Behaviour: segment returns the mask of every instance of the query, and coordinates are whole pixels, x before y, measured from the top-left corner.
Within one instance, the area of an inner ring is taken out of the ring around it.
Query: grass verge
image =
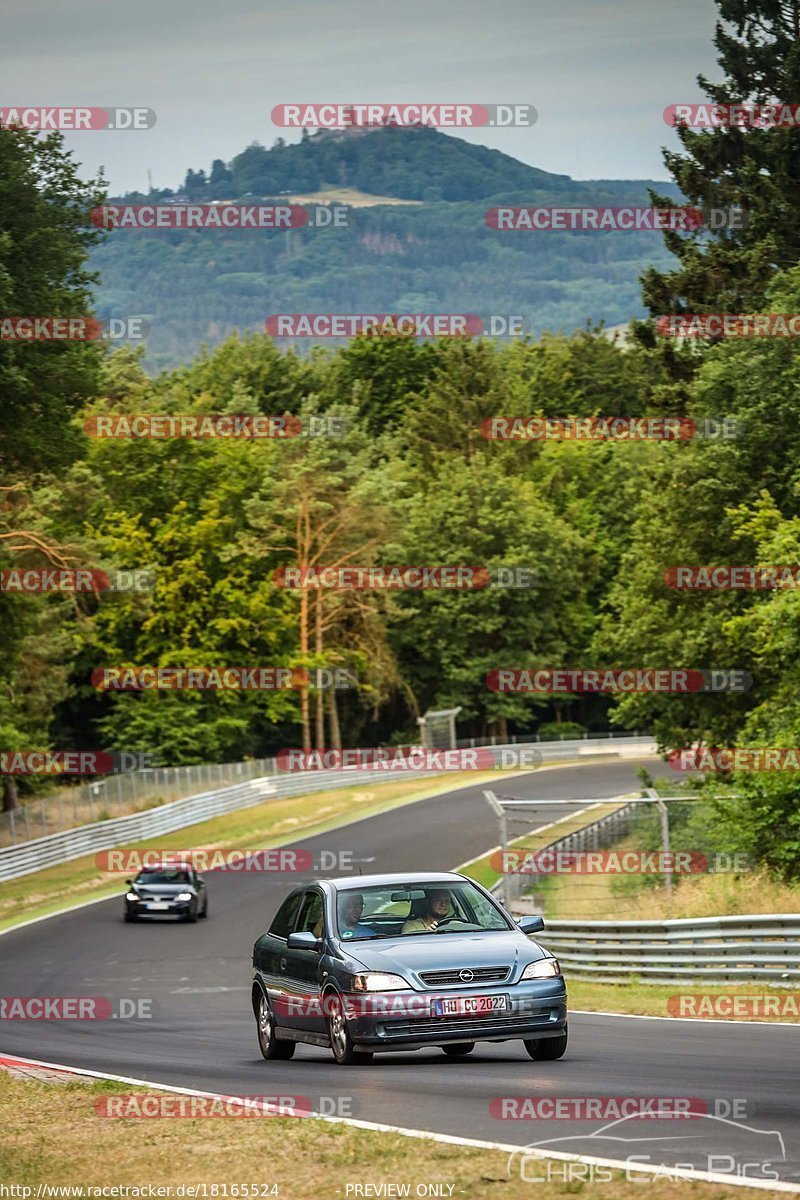
[[[740,873],[726,872],[694,874],[674,877],[672,897],[667,896],[662,876],[627,875],[610,873],[574,874],[565,873],[542,878],[537,886],[537,893],[544,912],[550,919],[645,920],[800,912],[800,887],[778,881],[765,869]],[[614,845],[613,851],[619,853],[642,848],[633,835]]]
[[[720,1020],[742,1019],[776,1023],[800,1023],[800,991],[783,987],[771,987],[766,983],[709,986],[698,980],[672,985],[653,985],[636,982],[616,985],[599,983],[570,976],[566,973],[570,1010],[579,1010],[662,1017],[684,1016]],[[674,997],[726,997],[723,1002],[686,1000],[683,1004]],[[674,1011],[670,1010],[669,1003],[672,998]]]
[[[578,1193],[586,1200],[641,1200],[641,1184],[616,1173],[612,1181],[538,1183],[535,1191],[508,1172],[508,1154],[313,1120],[282,1118],[198,1118],[110,1119],[97,1115],[94,1103],[110,1096],[144,1090],[109,1082],[46,1083],[13,1077],[0,1070],[0,1121],[5,1135],[0,1153],[0,1172],[5,1184],[31,1188],[33,1197],[39,1185],[93,1187],[124,1186],[146,1188],[151,1185],[174,1189],[206,1186],[209,1197],[215,1184],[218,1196],[278,1195],[283,1200],[343,1200],[348,1195],[404,1194],[395,1190],[347,1192],[347,1185],[408,1185],[408,1194],[415,1196],[419,1185],[438,1185],[442,1190],[430,1194],[484,1200],[497,1200],[527,1194],[552,1198]],[[661,1178],[648,1184],[648,1196],[660,1200],[679,1194],[687,1200],[754,1200],[768,1193],[754,1189],[698,1182],[676,1182]],[[252,1185],[277,1185],[277,1193],[251,1190]],[[589,1168],[573,1165],[572,1169],[588,1174]]]

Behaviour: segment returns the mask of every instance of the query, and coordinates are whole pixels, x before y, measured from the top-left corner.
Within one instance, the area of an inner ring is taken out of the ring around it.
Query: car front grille
[[[508,965],[498,967],[486,967],[464,968],[452,970],[421,972],[419,977],[427,987],[455,986],[470,987],[486,983],[501,983],[507,980],[512,971]],[[471,972],[471,978],[466,980],[461,977],[461,970]]]

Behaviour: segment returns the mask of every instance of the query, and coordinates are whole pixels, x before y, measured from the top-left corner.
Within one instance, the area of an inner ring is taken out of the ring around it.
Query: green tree
[[[97,277],[85,266],[89,248],[102,235],[89,224],[89,210],[103,200],[102,180],[82,182],[59,134],[43,136],[19,130],[0,134],[0,310],[4,316],[91,316],[90,289]],[[31,489],[35,479],[77,457],[81,437],[70,428],[70,418],[95,391],[102,356],[97,343],[68,341],[51,342],[3,340],[0,348],[0,567],[66,565],[68,554],[44,523]],[[70,605],[0,592],[0,739],[8,746],[49,747],[52,717],[65,692],[65,677],[59,666],[65,654],[64,621]],[[17,791],[14,778],[3,778],[3,809],[16,807]]]
[[[664,151],[664,161],[686,201],[702,209],[741,207],[747,218],[744,228],[724,230],[710,237],[701,231],[691,235],[666,231],[665,245],[679,259],[679,267],[665,272],[652,268],[643,275],[644,300],[652,314],[717,311],[748,312],[761,310],[769,281],[776,272],[794,266],[800,256],[800,216],[796,203],[800,174],[800,129],[796,125],[773,128],[733,127],[707,130],[677,129],[684,152]],[[712,84],[701,75],[697,81],[714,104],[797,102],[800,97],[800,5],[797,0],[717,0],[720,16],[714,40],[724,80]],[[653,194],[654,203],[669,204],[669,198]]]

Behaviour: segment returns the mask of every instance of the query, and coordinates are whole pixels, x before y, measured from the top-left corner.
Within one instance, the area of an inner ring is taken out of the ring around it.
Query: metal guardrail
[[[681,919],[658,921],[547,921],[545,931],[537,937],[559,960],[566,975],[603,982],[630,982],[634,978],[648,984],[678,984],[691,980],[709,983],[762,982],[800,985],[800,913]]]
[[[544,931],[535,938],[557,957],[566,975],[603,983],[684,984],[688,981],[716,984],[756,982],[800,986],[800,913],[670,919],[659,921],[588,921],[546,920]],[[598,849],[614,843],[626,831],[639,806],[634,801],[568,835],[542,847],[541,851]],[[513,907],[508,884],[516,895],[531,884],[531,875],[507,875],[492,888]]]
[[[125,771],[61,787],[35,798],[26,799],[17,809],[0,814],[0,846],[14,845],[91,823],[140,812],[150,807],[244,783],[277,772],[274,758],[226,763],[207,763],[178,767],[163,767]]]
[[[225,813],[273,799],[345,787],[395,782],[402,778],[446,777],[446,772],[413,770],[404,775],[397,770],[359,769],[301,771],[258,777],[247,782],[174,801],[142,812],[91,823],[0,849],[0,883],[56,864],[115,847],[163,835]],[[548,761],[583,757],[588,751],[583,739],[569,742],[542,743],[530,746],[508,744],[491,748],[493,760],[500,769],[506,766],[510,752],[530,751],[525,769]],[[613,753],[623,755],[646,754],[656,747],[650,738],[614,738]],[[609,748],[604,745],[598,749],[605,755]]]
[[[120,772],[59,788],[35,798],[29,798],[16,810],[0,813],[0,847],[18,844],[91,823],[140,812],[149,807],[236,785],[264,776],[275,776],[280,773],[275,757],[223,763],[206,763],[176,767],[158,767]],[[537,735],[524,735],[505,742],[498,738],[470,739],[456,743],[456,748],[475,749],[485,747],[517,751],[541,741]],[[615,732],[583,734],[580,739],[570,739],[570,746],[580,740],[592,744],[582,752],[599,753],[603,744],[615,739],[629,740],[639,735]],[[549,743],[543,743],[545,754],[541,761],[545,761]],[[551,739],[557,743],[565,739]]]
[[[262,778],[242,784],[177,801],[142,812],[81,826],[73,830],[53,834],[15,846],[0,849],[0,881],[10,880],[48,867],[117,846],[160,836],[197,822],[260,803],[275,792],[272,779]]]

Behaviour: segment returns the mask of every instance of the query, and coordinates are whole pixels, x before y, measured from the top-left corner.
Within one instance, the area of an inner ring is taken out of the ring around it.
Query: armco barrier
[[[54,834],[0,850],[0,882],[28,874],[44,868],[117,846],[164,835],[186,826],[245,807],[256,805],[275,793],[272,779],[262,778],[247,783],[184,799],[139,813],[82,826],[76,829]]]
[[[544,931],[534,938],[558,958],[565,975],[603,983],[684,984],[691,981],[715,984],[756,982],[800,986],[800,913],[673,919],[658,921],[584,921],[546,920]],[[598,849],[613,843],[624,834],[638,806],[631,803],[542,848],[538,851]],[[502,892],[509,907],[514,908],[512,896],[531,886],[532,877],[520,874],[506,876],[491,888],[496,895]]]
[[[685,984],[688,980],[713,984],[752,982],[800,985],[800,913],[680,919],[660,921],[547,921],[545,931],[536,938],[558,958],[566,976],[615,983],[637,981],[652,984]]]
[[[259,804],[265,800],[350,786],[375,785],[404,778],[445,777],[442,771],[415,771],[404,777],[397,772],[372,769],[303,771],[260,777],[247,782],[185,798],[143,812],[93,823],[0,849],[0,882],[19,877],[53,865],[103,850],[163,835],[237,809]],[[555,760],[573,760],[597,753],[626,757],[655,753],[655,742],[646,737],[616,737],[613,741],[584,740],[531,744],[508,744],[491,748],[495,763],[502,767],[509,752],[519,753],[528,749],[538,754],[542,763]]]

